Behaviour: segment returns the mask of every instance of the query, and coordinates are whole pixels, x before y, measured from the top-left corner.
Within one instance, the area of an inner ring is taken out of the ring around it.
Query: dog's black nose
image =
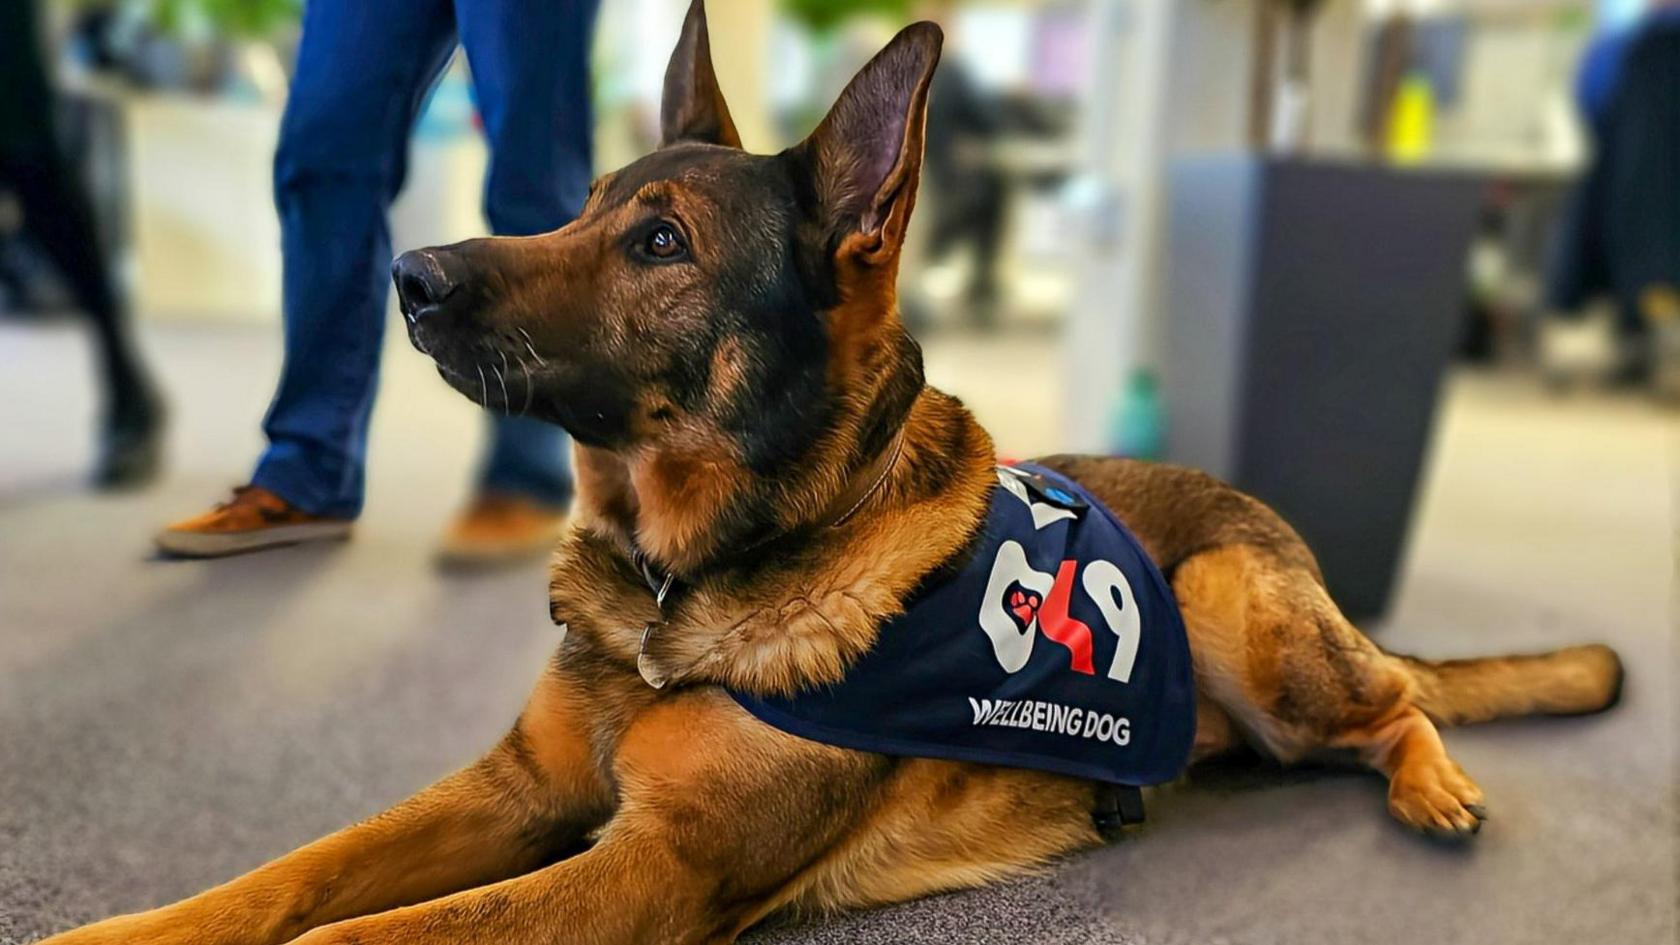
[[[392,276],[402,311],[411,320],[436,308],[456,293],[460,286],[458,278],[452,273],[448,258],[437,250],[424,249],[402,253],[392,264]]]

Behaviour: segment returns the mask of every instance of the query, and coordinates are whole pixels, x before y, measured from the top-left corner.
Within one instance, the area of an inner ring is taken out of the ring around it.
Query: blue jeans
[[[282,232],[285,361],[278,389],[263,425],[270,444],[251,480],[310,513],[353,518],[363,506],[367,433],[377,383],[392,254],[386,213],[405,177],[408,141],[422,104],[459,42],[466,52],[491,154],[484,194],[484,210],[494,233],[525,236],[558,228],[576,216],[586,197],[592,162],[588,54],[598,0],[307,0],[296,68],[275,158],[275,191]],[[491,417],[490,447],[480,476],[481,489],[522,495],[554,506],[566,503],[572,490],[564,431],[531,419]]]

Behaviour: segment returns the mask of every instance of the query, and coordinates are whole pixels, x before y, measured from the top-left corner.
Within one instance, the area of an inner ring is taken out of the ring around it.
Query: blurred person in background
[[[131,338],[128,308],[96,230],[92,203],[81,176],[61,148],[55,121],[56,100],[45,61],[37,0],[0,0],[0,190],[11,194],[21,211],[23,228],[62,276],[77,305],[94,329],[102,391],[102,415],[95,483],[104,488],[133,487],[151,480],[159,468],[164,409]]]
[[[998,103],[981,89],[961,56],[960,38],[950,0],[931,0],[917,4],[914,19],[936,22],[948,36],[946,52],[934,77],[929,97],[924,161],[931,216],[925,251],[929,262],[941,262],[966,245],[971,250],[972,266],[964,291],[965,315],[970,323],[984,328],[996,324],[1000,297],[998,271],[1004,228],[1007,184],[1003,174],[991,161],[991,147],[1002,131],[1005,122]]]
[[[466,54],[491,155],[485,190],[485,214],[496,235],[530,235],[557,229],[578,215],[590,185],[592,128],[588,57],[598,0],[309,0],[275,162],[275,190],[282,231],[285,361],[279,387],[263,425],[270,444],[248,484],[205,514],[170,525],[155,536],[162,551],[183,556],[217,556],[313,540],[345,538],[362,508],[367,435],[376,386],[392,259],[386,212],[404,180],[408,139],[431,88],[460,44]],[[547,551],[562,524],[572,491],[565,435],[558,427],[522,417],[491,416],[489,443],[474,497],[443,538],[438,560],[444,565],[482,565],[518,560]]]
[[[1614,300],[1623,352],[1617,379],[1627,383],[1646,384],[1657,365],[1652,329],[1671,334],[1680,323],[1680,0],[1653,0],[1642,18],[1629,27],[1611,29],[1594,40],[1583,57],[1577,85],[1577,100],[1594,143],[1594,156],[1566,214],[1548,285],[1548,302],[1555,311],[1578,312],[1594,298],[1608,296]]]

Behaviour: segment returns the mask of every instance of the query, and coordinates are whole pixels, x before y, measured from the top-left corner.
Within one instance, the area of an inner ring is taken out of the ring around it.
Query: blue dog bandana
[[[902,615],[883,624],[876,645],[854,664],[841,682],[783,699],[732,693],[737,702],[762,721],[796,736],[847,748],[897,756],[937,758],[1042,770],[1119,785],[1139,786],[1171,780],[1185,767],[1194,736],[1195,699],[1189,648],[1180,612],[1162,575],[1115,516],[1079,485],[1041,466],[998,467],[998,484],[972,558],[954,575],[918,592]]]

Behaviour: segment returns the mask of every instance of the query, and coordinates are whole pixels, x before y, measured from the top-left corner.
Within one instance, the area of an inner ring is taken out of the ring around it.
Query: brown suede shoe
[[[470,569],[499,566],[523,561],[546,554],[554,548],[566,522],[566,512],[522,497],[492,493],[479,495],[453,522],[441,540],[436,559],[439,566],[448,569]]]
[[[211,558],[318,540],[341,540],[350,537],[352,520],[321,517],[301,511],[280,497],[261,487],[249,485],[236,488],[232,499],[201,515],[171,524],[153,536],[156,546],[167,554],[181,557]]]

